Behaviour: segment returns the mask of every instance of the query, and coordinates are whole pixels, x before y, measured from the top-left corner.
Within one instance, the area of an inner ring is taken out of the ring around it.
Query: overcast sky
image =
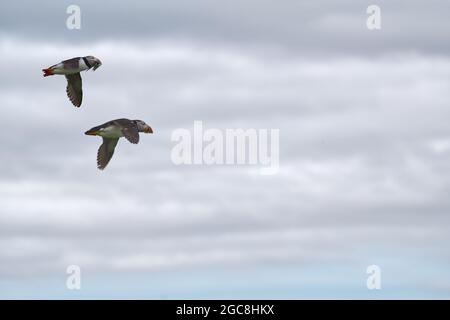
[[[0,298],[450,298],[450,215],[450,114],[449,1],[300,1],[296,0],[200,1],[150,1],[149,2],[101,1],[17,1],[0,3],[0,145]],[[201,120],[206,128],[280,129],[280,169],[277,175],[263,176],[252,166],[173,165],[171,133],[178,128],[192,129],[195,120]],[[145,120],[154,130],[154,135],[142,135],[138,146],[121,140],[106,171],[96,170],[96,153],[102,139],[83,135],[87,129],[118,117]],[[68,58],[93,54],[104,62],[96,72],[83,72],[84,99],[80,109],[74,108],[65,96],[65,79],[61,76],[43,78],[41,69]],[[69,291],[65,286],[67,265],[79,265],[82,270],[82,291]],[[382,269],[382,290],[373,291],[366,289],[366,267],[374,264]],[[381,6],[381,30],[371,31],[366,28],[366,7],[372,3]],[[72,3],[81,6],[81,30],[66,29],[66,7]]]

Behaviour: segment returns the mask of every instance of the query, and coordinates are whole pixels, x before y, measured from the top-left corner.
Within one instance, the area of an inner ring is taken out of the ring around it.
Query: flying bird
[[[102,170],[106,167],[113,155],[116,146],[119,140],[119,138],[124,137],[131,143],[136,144],[139,142],[139,132],[149,133],[153,133],[153,129],[142,120],[116,119],[95,127],[85,132],[86,135],[99,136],[103,137],[103,144],[99,147],[97,155],[97,165],[98,169]]]
[[[43,77],[45,77],[57,74],[61,75],[65,75],[67,82],[67,86],[66,90],[68,97],[74,106],[79,107],[81,106],[83,96],[82,87],[82,79],[80,73],[82,71],[88,70],[92,68],[94,71],[102,65],[101,61],[99,59],[92,56],[86,56],[84,57],[78,57],[66,60],[52,66],[48,68],[42,70],[44,73]]]

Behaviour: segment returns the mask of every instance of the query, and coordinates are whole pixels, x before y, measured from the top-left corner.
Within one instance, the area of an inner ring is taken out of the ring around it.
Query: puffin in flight
[[[92,56],[86,56],[84,57],[78,57],[66,60],[63,61],[48,68],[42,70],[44,73],[44,77],[50,76],[56,74],[65,75],[67,82],[67,86],[66,90],[68,97],[72,103],[76,108],[81,106],[83,94],[82,89],[82,79],[80,73],[82,71],[88,70],[92,68],[94,71],[102,65],[101,61],[97,58]]]
[[[153,133],[153,129],[142,120],[116,119],[95,127],[85,132],[86,135],[99,136],[103,137],[103,144],[99,147],[97,155],[97,165],[98,169],[102,170],[106,167],[113,155],[116,146],[119,140],[119,138],[124,137],[131,143],[136,144],[139,142],[139,132],[149,133]]]

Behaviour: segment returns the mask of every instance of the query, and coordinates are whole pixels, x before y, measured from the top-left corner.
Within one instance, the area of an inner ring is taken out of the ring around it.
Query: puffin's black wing
[[[79,107],[81,106],[83,94],[82,91],[82,79],[80,73],[74,73],[76,74],[72,74],[66,75],[67,82],[67,87],[66,89],[67,95],[74,106]]]
[[[97,165],[98,169],[103,170],[107,165],[112,157],[114,153],[115,148],[119,140],[118,138],[116,139],[103,138],[103,142],[101,146],[99,147],[97,157]]]
[[[134,144],[137,144],[139,141],[139,132],[137,127],[135,123],[131,122],[130,124],[123,126],[122,124],[122,132],[125,138],[130,142]]]

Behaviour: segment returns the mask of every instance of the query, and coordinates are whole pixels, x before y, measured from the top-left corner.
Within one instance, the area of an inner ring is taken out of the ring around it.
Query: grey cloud
[[[104,4],[85,1],[76,2],[82,9],[83,26],[81,31],[73,31],[65,29],[66,9],[72,2],[61,2],[41,1],[39,6],[34,6],[32,2],[20,1],[4,4],[0,14],[1,28],[4,34],[13,34],[24,38],[57,41],[68,43],[79,42],[95,42],[101,39],[136,39],[143,38],[152,39],[171,38],[178,41],[195,39],[217,44],[226,43],[239,46],[258,46],[262,44],[268,47],[279,48],[295,53],[309,53],[322,55],[331,52],[338,54],[382,54],[388,52],[417,51],[437,54],[448,53],[449,48],[446,44],[450,29],[447,17],[449,2],[442,0],[424,1],[377,1],[382,10],[382,30],[378,32],[369,32],[366,27],[366,8],[372,2],[362,1],[316,1],[312,3],[305,1],[285,1],[281,3],[272,0],[217,2],[202,0],[194,1],[168,1],[134,2],[110,1]]]
[[[273,261],[311,261],[340,247],[333,259],[347,257],[357,238],[364,243],[371,238],[386,244],[392,241],[420,242],[420,233],[410,232],[420,225],[435,229],[437,239],[446,239],[446,228],[439,225],[448,220],[439,211],[449,206],[444,196],[449,181],[440,173],[448,171],[446,153],[436,154],[432,146],[433,140],[448,136],[442,114],[445,109],[448,60],[413,56],[401,62],[392,57],[375,61],[366,59],[320,60],[273,60],[243,51],[206,49],[195,59],[196,51],[174,46],[152,47],[142,50],[122,46],[134,59],[133,65],[121,65],[122,54],[109,54],[109,63],[102,72],[84,74],[86,99],[82,110],[76,110],[65,99],[63,78],[28,80],[31,87],[39,81],[40,92],[31,92],[33,103],[27,105],[28,96],[18,95],[18,86],[13,80],[1,94],[5,113],[25,124],[24,132],[12,140],[4,138],[4,171],[2,230],[3,238],[35,239],[45,247],[51,242],[63,241],[65,246],[50,249],[54,260],[45,264],[50,271],[74,258],[96,269],[173,268],[184,264],[201,265],[211,256],[211,263]],[[203,120],[206,126],[231,127],[235,126],[278,127],[282,130],[281,173],[273,177],[261,177],[246,168],[176,167],[170,161],[170,131],[179,127],[191,128],[193,120]],[[95,169],[95,153],[100,141],[82,135],[82,128],[107,120],[104,115],[119,116],[118,109],[149,120],[157,128],[155,136],[146,136],[138,147],[121,142],[109,169],[101,173]],[[235,237],[258,237],[273,234],[268,241],[286,252],[278,256],[266,247],[262,239],[248,242],[248,246],[230,247],[227,239]],[[299,240],[289,245],[281,239],[292,232],[299,236],[308,234],[311,238],[304,244]],[[115,78],[113,71],[134,76],[124,83]],[[321,244],[313,252],[303,250],[299,257],[295,248]],[[33,69],[32,60],[23,58],[23,70]],[[23,258],[6,255],[3,260],[18,263]],[[94,49],[105,55],[114,51],[112,47]],[[11,133],[18,124],[10,120],[5,127]],[[377,238],[377,227],[385,229],[384,239]],[[331,238],[322,243],[324,226]],[[115,246],[123,246],[129,254],[114,251]],[[166,250],[156,251],[154,243],[160,244]],[[200,251],[189,260],[189,250]],[[194,94],[184,95],[187,85]],[[52,51],[40,60],[51,59]],[[150,72],[139,71],[147,64]],[[432,120],[424,121],[424,115],[433,116]],[[200,243],[218,241],[214,246]],[[350,95],[347,90],[348,86],[356,90]],[[203,77],[212,77],[215,81],[204,81]],[[218,247],[220,256],[213,258]],[[187,70],[196,70],[191,77]],[[25,44],[13,43],[18,48]],[[178,64],[184,68],[172,68]]]

